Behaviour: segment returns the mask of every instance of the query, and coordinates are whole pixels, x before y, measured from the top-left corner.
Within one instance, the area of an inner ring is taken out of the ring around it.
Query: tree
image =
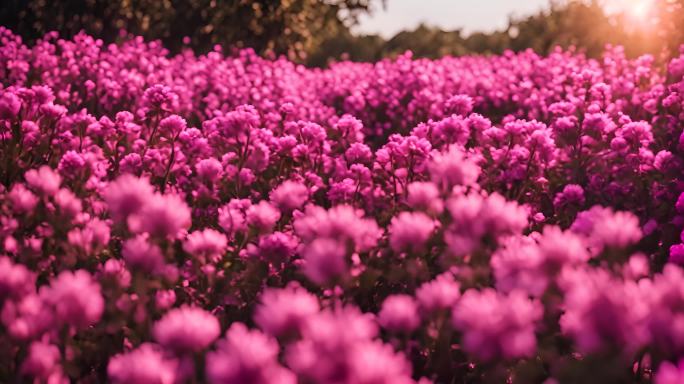
[[[107,42],[112,42],[119,38],[122,30],[134,35],[140,35],[148,39],[159,39],[172,51],[177,51],[184,46],[184,40],[198,52],[207,52],[217,44],[227,47],[250,47],[261,53],[285,54],[291,59],[301,61],[316,45],[348,28],[357,18],[360,13],[369,12],[376,0],[142,0],[67,0],[57,1],[35,0],[4,0],[0,6],[0,23],[30,41],[42,37],[46,32],[57,31],[65,38],[70,38],[82,30]]]

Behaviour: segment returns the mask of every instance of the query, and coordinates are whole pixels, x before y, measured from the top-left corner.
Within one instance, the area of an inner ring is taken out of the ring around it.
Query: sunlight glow
[[[606,3],[606,10],[610,13],[619,13],[623,14],[628,22],[635,23],[635,27],[643,28],[652,26],[654,24],[656,7],[656,0],[608,0]]]

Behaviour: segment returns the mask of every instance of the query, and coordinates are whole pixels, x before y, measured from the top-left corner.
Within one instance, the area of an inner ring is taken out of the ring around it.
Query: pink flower
[[[57,346],[40,341],[35,341],[30,344],[28,355],[21,365],[21,370],[22,374],[29,375],[37,379],[42,379],[51,382],[47,379],[56,373],[59,375],[61,373],[60,360],[60,352]]]
[[[81,213],[83,209],[83,205],[81,201],[74,193],[69,190],[65,188],[61,188],[55,195],[54,198],[55,202],[62,214],[69,218],[74,217]]]
[[[390,331],[401,332],[410,332],[416,329],[420,324],[420,318],[418,314],[418,306],[414,299],[409,295],[398,294],[388,296],[383,302],[381,310],[378,315],[378,323],[384,328]]]
[[[10,258],[4,256],[0,256],[0,301],[8,296],[14,296],[19,298],[26,294],[35,290],[35,274],[23,265],[14,263]]]
[[[218,222],[222,229],[232,238],[237,233],[243,232],[247,230],[245,211],[251,206],[251,202],[248,200],[233,199],[226,205],[218,209]]]
[[[581,212],[577,216],[571,227],[572,231],[586,237],[590,245],[598,252],[605,247],[610,247],[619,248],[628,246],[637,242],[641,239],[642,234],[638,218],[633,214],[629,212],[614,212],[612,209],[599,206],[594,206],[590,210]]]
[[[254,320],[259,327],[267,333],[273,336],[277,337],[300,334],[299,333],[304,323],[311,317],[318,313],[319,309],[318,299],[304,289],[294,285],[291,285],[283,289],[266,289],[261,296],[261,303],[257,306],[254,316]]]
[[[668,361],[663,362],[658,368],[654,378],[654,384],[681,384],[684,380],[684,360],[680,360],[680,362],[676,365]]]
[[[335,240],[324,238],[315,239],[315,240],[304,248],[302,255],[304,262],[304,273],[313,282],[320,285],[326,284],[333,280],[341,278],[346,275],[348,268],[346,257],[346,251],[344,245]]]
[[[309,190],[303,183],[287,180],[281,184],[270,192],[270,199],[280,210],[287,212],[302,207],[309,197]]]
[[[108,377],[113,382],[119,384],[147,384],[151,383],[160,384],[172,384],[176,382],[176,371],[178,367],[178,361],[172,358],[165,357],[160,348],[153,344],[145,343],[136,349],[127,353],[116,355],[110,359],[107,368]]]
[[[460,285],[454,279],[452,275],[447,273],[438,276],[433,280],[423,284],[416,290],[416,297],[422,310],[427,311],[428,313],[451,308],[461,296]]]
[[[533,239],[529,237],[520,236],[507,238],[503,243],[494,253],[491,258],[490,262],[496,282],[496,288],[500,291],[506,293],[516,290],[520,290],[536,297],[540,297],[546,289],[549,281],[549,275],[543,270],[544,260],[539,248]]]
[[[684,351],[684,313],[682,309],[684,305],[684,272],[680,267],[667,264],[661,274],[656,274],[652,280],[644,280],[639,282],[642,293],[641,302],[634,304],[626,314],[635,313],[646,317],[637,317],[633,323],[638,326],[637,330],[641,330],[641,325],[646,326],[650,338],[649,343],[652,349],[666,356],[681,356]],[[640,324],[640,320],[644,320],[646,324]]]
[[[580,206],[584,204],[585,199],[584,192],[583,188],[579,185],[573,184],[568,184],[563,188],[562,192],[557,193],[555,197],[553,202],[555,207],[561,207],[569,205],[573,205]]]
[[[295,253],[298,245],[297,239],[293,236],[287,233],[281,232],[273,232],[273,233],[260,236],[257,246],[250,244],[248,247],[248,253],[253,257],[255,257],[267,262],[271,263],[276,266],[288,261]]]
[[[260,232],[270,232],[280,218],[281,214],[273,205],[265,201],[260,201],[260,202],[248,208],[246,212],[246,220],[249,225],[255,228]]]
[[[634,281],[621,281],[612,276],[605,269],[566,269],[559,279],[559,284],[564,292],[564,312],[560,320],[561,331],[573,339],[579,352],[590,353],[617,348],[628,353],[638,350],[648,339],[648,333],[644,321],[650,310],[644,293]]]
[[[110,239],[110,229],[107,223],[99,219],[92,219],[82,228],[77,228],[68,232],[67,236],[69,244],[78,248],[87,254],[89,254],[98,250],[107,245]]]
[[[539,302],[528,299],[526,294],[516,290],[507,295],[503,295],[490,288],[480,291],[472,289],[465,292],[453,310],[452,321],[455,328],[463,332],[463,349],[480,360],[489,361],[498,358],[506,359],[532,356],[536,349],[535,323],[542,319],[543,309]]]
[[[39,199],[22,184],[14,184],[10,192],[8,197],[12,204],[13,210],[19,213],[25,213],[30,214],[37,204]]]
[[[203,261],[214,261],[219,258],[225,252],[227,245],[227,239],[225,235],[213,229],[205,229],[203,230],[190,233],[183,243],[183,249],[190,254]]]
[[[73,178],[80,176],[82,171],[86,168],[86,162],[84,158],[78,153],[74,151],[67,151],[62,157],[57,168],[60,174],[64,177],[68,179]]]
[[[38,336],[49,329],[54,325],[54,315],[51,306],[37,294],[33,293],[24,296],[15,301],[7,300],[2,309],[1,319],[11,337],[20,340],[27,340]]]
[[[125,268],[124,262],[118,259],[112,259],[107,260],[100,268],[100,280],[106,280],[110,281],[119,286],[123,288],[129,287],[131,282],[131,275],[128,269]]]
[[[217,159],[213,158],[206,158],[208,159],[203,159],[197,162],[195,166],[198,175],[205,180],[213,182],[217,181],[221,176],[223,172],[223,167]]]
[[[178,196],[174,194],[168,194],[166,195],[157,195],[146,202],[137,213],[128,217],[128,225],[130,230],[135,233],[147,233],[151,236],[165,238],[178,238],[191,226],[191,214],[190,209],[186,203]]]
[[[22,105],[21,100],[14,93],[5,91],[0,96],[0,119],[8,120],[13,119],[18,115]]]
[[[44,165],[37,170],[33,169],[26,172],[24,176],[28,185],[41,194],[49,196],[54,195],[58,190],[61,183],[61,177],[49,167]]]
[[[590,258],[588,247],[583,238],[569,231],[562,231],[559,227],[547,225],[539,239],[539,251],[544,259],[545,268],[558,271],[565,265],[574,265],[586,263]]]
[[[383,234],[374,220],[363,218],[363,211],[346,205],[339,205],[327,210],[318,206],[308,205],[303,213],[295,218],[294,227],[296,233],[305,243],[309,243],[319,238],[330,238],[342,243],[352,242],[356,251],[361,252],[371,248],[377,244],[377,239]]]
[[[684,265],[684,244],[675,244],[670,247],[669,252],[669,262],[681,265]]]
[[[430,182],[415,182],[408,185],[408,193],[407,204],[412,208],[418,210],[422,210],[431,215],[439,215],[443,210],[444,204],[439,195],[440,195],[439,191],[436,185]]]
[[[239,384],[243,383],[264,384],[295,384],[297,381],[294,375],[278,364],[277,359],[279,349],[277,341],[255,330],[248,330],[244,324],[235,322],[226,333],[226,337],[218,342],[216,351],[208,352],[206,359],[206,373],[208,382],[214,384]]]
[[[352,371],[352,365],[357,366],[362,362],[352,362],[359,350],[360,344],[372,342],[378,331],[376,324],[372,316],[360,312],[357,308],[348,306],[323,311],[308,321],[302,331],[301,339],[287,348],[285,356],[285,360],[288,365],[298,376],[302,381],[320,383],[340,382],[353,383],[355,375],[363,372]]]
[[[341,116],[337,122],[334,126],[334,130],[343,138],[347,139],[351,142],[362,142],[364,137],[363,132],[363,123],[358,119],[353,116],[346,114]]]
[[[450,147],[447,152],[435,152],[432,157],[432,160],[428,163],[428,167],[432,181],[443,189],[448,190],[455,185],[470,186],[476,184],[481,171],[479,166],[465,155],[463,150],[454,145]]]
[[[474,102],[470,96],[462,94],[452,96],[446,101],[445,106],[447,113],[451,113],[463,116],[465,116],[472,111]]]
[[[165,310],[173,306],[176,301],[176,295],[174,290],[160,290],[155,293],[155,307],[160,310]]]
[[[354,344],[348,354],[348,383],[369,384],[415,384],[411,377],[412,369],[411,365],[403,354],[395,352],[392,346],[378,342],[363,342]]]
[[[435,228],[435,221],[423,213],[419,212],[401,212],[399,215],[393,218],[389,227],[389,239],[391,248],[397,252],[409,251],[410,252],[417,252],[424,248],[425,244],[429,239]]]
[[[137,236],[124,242],[122,248],[122,255],[127,265],[132,268],[137,268],[149,273],[159,273],[164,266],[164,257],[160,248],[156,245],[149,243],[147,235],[137,235]]]
[[[114,181],[109,183],[102,192],[103,197],[109,208],[110,215],[116,220],[124,220],[130,215],[138,212],[146,205],[155,198],[154,191],[148,180],[144,178],[138,178],[129,174],[124,174]]]
[[[514,202],[506,201],[504,197],[497,193],[485,196],[475,193],[470,193],[466,195],[459,195],[452,197],[446,204],[452,218],[452,222],[445,233],[445,240],[451,253],[457,256],[465,255],[477,249],[484,237],[488,235],[496,239],[506,235],[518,234],[527,226],[528,211]]]
[[[152,332],[155,340],[163,346],[179,353],[188,352],[197,352],[208,347],[220,334],[220,326],[218,320],[208,312],[199,308],[187,306],[184,306],[170,311],[154,324]]]
[[[90,274],[84,270],[77,270],[73,272],[69,271],[65,271],[61,273],[55,278],[50,281],[50,285],[44,289],[41,289],[41,296],[47,303],[51,304],[55,312],[56,317],[59,321],[79,328],[83,328],[93,324],[97,323],[100,319],[104,310],[104,300],[101,293],[99,284],[93,280]]]
[[[142,98],[142,103],[147,107],[153,109],[158,109],[173,110],[178,101],[178,95],[170,87],[160,84],[155,84],[144,91]]]
[[[171,115],[166,117],[159,122],[159,130],[162,135],[168,138],[174,138],[181,132],[187,128],[186,120],[181,117],[177,115]]]

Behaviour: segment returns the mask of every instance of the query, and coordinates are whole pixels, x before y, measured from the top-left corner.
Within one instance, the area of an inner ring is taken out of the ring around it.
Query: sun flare
[[[656,0],[608,0],[606,7],[609,12],[619,13],[624,15],[628,22],[636,24],[636,26],[644,27],[652,25],[654,22],[654,16],[656,9]]]

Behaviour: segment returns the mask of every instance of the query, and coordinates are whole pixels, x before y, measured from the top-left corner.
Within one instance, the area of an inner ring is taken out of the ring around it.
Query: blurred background
[[[149,40],[158,39],[174,54],[190,47],[197,53],[205,53],[220,45],[225,50],[249,47],[266,56],[285,55],[290,59],[311,66],[323,66],[334,60],[372,61],[412,51],[415,57],[437,58],[445,55],[498,54],[508,49],[515,51],[530,49],[546,54],[556,46],[573,47],[597,58],[607,44],[622,45],[630,58],[649,52],[662,59],[676,52],[684,40],[684,0],[438,0],[139,0],[2,0],[0,6],[0,24],[11,29],[29,43],[44,36],[46,32],[55,31],[69,39],[82,30],[109,43],[138,34]]]

